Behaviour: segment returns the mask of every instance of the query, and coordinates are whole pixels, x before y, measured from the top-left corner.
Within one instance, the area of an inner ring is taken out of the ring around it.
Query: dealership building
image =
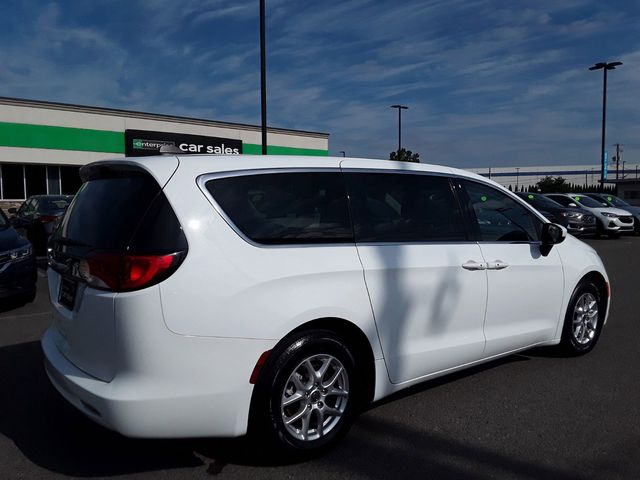
[[[188,153],[261,154],[261,130],[258,126],[104,108],[7,98],[0,97],[0,199],[3,203],[19,201],[36,194],[75,194],[80,184],[78,171],[81,165],[98,160],[158,154],[161,146],[174,145]],[[329,134],[276,128],[268,128],[268,154],[327,156]]]
[[[173,145],[188,153],[241,154],[261,154],[261,131],[258,126],[105,108],[7,98],[0,97],[0,206],[6,208],[36,194],[74,194],[80,185],[79,167],[87,163],[98,160],[158,154],[161,147]],[[514,189],[533,185],[546,176],[561,176],[569,183],[589,186],[596,190],[600,177],[600,165],[590,165],[489,167],[468,169]],[[277,154],[328,156],[329,134],[323,133],[275,128],[268,128],[268,154]],[[630,203],[640,205],[640,165],[629,161],[620,163],[618,172],[613,165],[608,172],[608,181],[617,185],[619,195]]]

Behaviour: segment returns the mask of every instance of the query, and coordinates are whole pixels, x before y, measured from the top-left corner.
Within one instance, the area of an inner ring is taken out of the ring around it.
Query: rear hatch
[[[142,167],[120,161],[111,163],[100,162],[83,167],[81,171],[83,183],[49,244],[49,292],[54,311],[54,324],[57,347],[66,358],[83,371],[104,381],[111,381],[117,370],[117,334],[115,320],[115,305],[120,292],[142,291],[162,281],[177,269],[187,252],[186,239],[178,220],[162,190],[167,179],[155,178]]]

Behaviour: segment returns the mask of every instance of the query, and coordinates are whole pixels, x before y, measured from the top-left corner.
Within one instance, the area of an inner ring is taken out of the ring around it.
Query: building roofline
[[[255,125],[202,119],[193,117],[170,115],[102,107],[96,107],[74,104],[5,97],[0,97],[0,105],[7,105],[38,108],[96,114],[103,115],[115,115],[124,117],[181,123],[196,125],[222,127],[231,127],[242,130],[256,131],[260,131],[262,127]],[[328,139],[329,133],[271,127],[268,127],[268,133],[293,134],[300,136]]]

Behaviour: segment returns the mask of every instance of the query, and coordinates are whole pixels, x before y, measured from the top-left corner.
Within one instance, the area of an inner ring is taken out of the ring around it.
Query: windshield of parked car
[[[64,210],[69,206],[71,199],[70,197],[53,197],[51,198],[41,198],[39,204],[39,211],[43,213],[53,212],[57,211]]]
[[[611,204],[616,207],[626,207],[630,206],[629,204],[618,197],[611,195],[605,195],[604,198]]]
[[[551,208],[552,209],[564,208],[562,205],[555,201],[542,195],[527,194],[526,200],[530,203],[537,209]]]
[[[581,204],[586,207],[593,208],[598,208],[602,207],[602,204],[596,200],[592,198],[586,196],[576,195],[575,195],[570,197],[574,198],[573,199]]]

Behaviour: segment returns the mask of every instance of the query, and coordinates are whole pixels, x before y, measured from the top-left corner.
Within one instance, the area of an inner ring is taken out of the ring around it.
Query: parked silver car
[[[616,208],[605,207],[598,201],[589,196],[580,194],[569,193],[567,194],[547,194],[548,197],[567,207],[574,207],[579,206],[588,210],[596,216],[596,234],[600,235],[605,234],[611,237],[616,237],[625,232],[631,232],[634,228],[634,218],[628,211]]]

